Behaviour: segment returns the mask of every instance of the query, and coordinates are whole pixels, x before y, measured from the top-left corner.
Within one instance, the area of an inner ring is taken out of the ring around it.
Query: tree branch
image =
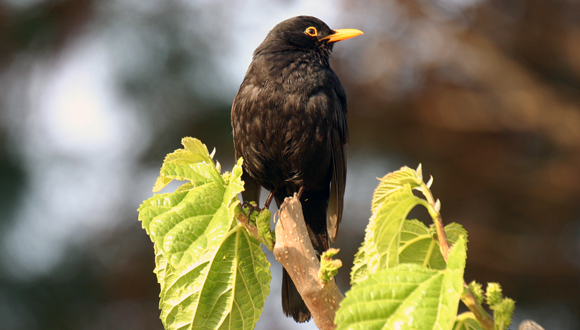
[[[324,283],[319,277],[320,262],[311,243],[304,219],[301,204],[295,196],[286,198],[279,211],[279,219],[276,225],[276,241],[273,252],[276,258],[286,269],[296,286],[312,315],[314,321],[319,329],[335,329],[334,318],[340,302],[343,298],[334,280]]]

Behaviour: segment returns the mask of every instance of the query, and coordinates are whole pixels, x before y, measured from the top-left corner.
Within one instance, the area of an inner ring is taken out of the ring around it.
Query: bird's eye
[[[303,32],[308,35],[312,37],[316,37],[318,33],[316,28],[314,27],[309,27]]]

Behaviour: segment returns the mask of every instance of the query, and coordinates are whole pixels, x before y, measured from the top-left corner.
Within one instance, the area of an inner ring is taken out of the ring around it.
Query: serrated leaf
[[[393,193],[403,188],[404,185],[409,184],[412,189],[419,186],[422,180],[416,171],[406,166],[400,169],[400,170],[389,173],[382,178],[379,178],[380,183],[375,190],[371,206],[371,212],[375,212],[386,199]]]
[[[195,186],[204,184],[210,182],[219,182],[223,184],[223,180],[213,163],[208,163],[204,162],[185,165],[187,164],[173,163],[165,163],[160,171],[161,175],[171,179],[184,181],[187,180],[194,184]]]
[[[404,223],[401,235],[399,254],[399,263],[412,263],[424,266],[431,269],[446,269],[446,264],[439,250],[439,247],[437,243],[430,234],[429,228],[421,222],[417,220],[408,220]]]
[[[162,176],[160,174],[156,180],[153,187],[152,191],[154,192],[158,192],[160,191],[172,181],[174,179],[168,178],[170,177]]]
[[[374,212],[366,229],[365,239],[361,248],[355,257],[353,269],[351,273],[351,282],[354,283],[363,279],[369,274],[374,273],[383,268],[392,268],[399,264],[399,246],[400,236],[404,221],[409,212],[417,205],[424,202],[420,199],[412,194],[411,185],[406,184],[400,189],[389,194],[389,198],[382,202],[379,208]]]
[[[181,188],[186,185],[183,185],[173,193],[156,194],[142,203],[138,210],[139,212],[138,218],[142,223],[142,227],[146,230],[147,234],[151,235],[150,230],[150,223],[153,218],[163,213],[168,211],[177,205],[187,196],[188,189]]]
[[[454,323],[463,282],[463,272],[465,265],[465,240],[461,237],[450,252],[448,268],[443,270],[433,270],[414,264],[402,264],[394,268],[381,270],[354,286],[347,293],[336,315],[335,322],[338,329],[441,329],[451,329]]]
[[[429,228],[421,222],[417,220],[406,220],[403,226],[400,243],[399,258],[399,263],[415,263],[433,269],[446,269],[446,264],[437,241],[431,236]],[[460,236],[466,237],[467,233],[461,225],[455,223],[451,223],[444,228],[447,235],[448,240],[451,245],[455,243]]]
[[[452,246],[449,255],[448,260],[448,264],[447,269],[448,269],[454,272],[458,272],[463,273],[465,267],[467,247],[467,239],[463,236],[459,236],[456,241]],[[458,285],[454,288],[459,292],[463,291],[463,281],[462,276],[457,275],[458,273],[454,274],[462,279],[461,280]]]
[[[372,270],[374,266],[391,268],[397,265],[399,261],[399,255],[398,257],[400,235],[404,221],[409,212],[422,201],[411,193],[411,189],[409,185],[405,185],[403,189],[392,195],[390,199],[383,204],[369,224],[370,230],[370,243],[366,252],[369,257],[369,266]]]
[[[156,266],[154,270],[155,275],[156,274],[159,285],[160,284],[161,288],[161,292],[164,292],[165,278],[166,278],[167,270],[167,259],[161,251],[161,250],[158,243],[154,243],[155,260]]]
[[[468,236],[467,232],[464,227],[460,224],[456,223],[451,223],[444,227],[445,231],[450,245],[453,245],[458,241],[459,237],[463,236],[465,241],[465,242],[469,242],[467,238]]]
[[[187,146],[186,149],[180,149],[176,150],[172,153],[168,154],[165,158],[164,163],[183,164],[185,165],[206,162],[209,163],[211,162],[211,155],[207,154],[207,150],[203,148],[187,149]]]
[[[228,183],[226,189],[225,193],[224,200],[228,201],[228,199],[235,202],[239,202],[238,196],[244,189],[244,185],[241,179],[243,172],[242,166],[243,162],[243,158],[239,158],[236,164],[229,175]]]
[[[154,243],[156,262],[155,272],[161,288],[160,300],[161,318],[166,329],[253,329],[261,313],[269,288],[270,275],[268,262],[259,245],[234,218],[235,210],[239,203],[238,194],[243,190],[241,158],[230,173],[225,174],[227,181],[219,172],[206,147],[198,139],[186,138],[182,142],[185,148],[177,150],[166,157],[158,181],[161,185],[175,179],[188,181],[174,192],[154,195],[139,207],[139,219]]]
[[[213,155],[214,156],[216,152],[215,147],[214,149],[211,155],[210,155],[206,146],[198,139],[190,137],[184,137],[181,142],[185,149],[186,150],[192,153],[197,154],[202,156],[207,160],[213,159]]]
[[[369,272],[368,271],[368,266],[366,262],[367,260],[365,252],[366,248],[366,244],[364,242],[359,248],[358,252],[354,256],[353,266],[350,274],[351,282],[350,281],[351,286],[355,284],[360,282],[368,277]]]
[[[270,278],[269,263],[260,248],[259,242],[249,236],[242,227],[236,227],[226,238],[214,255],[192,268],[174,269],[167,279],[167,289],[162,294],[161,317],[166,329],[252,329],[258,320],[266,298],[269,293],[269,284]]]
[[[162,167],[160,171],[160,175],[156,181],[153,190],[155,192],[159,191],[173,180],[188,180],[195,186],[211,182],[218,182],[223,183],[220,173],[213,162],[212,158],[208,152],[207,147],[197,139],[187,137],[182,139],[182,143],[186,149],[178,149],[166,156]]]
[[[210,182],[204,185],[202,185],[188,191],[183,198],[178,204],[153,218],[149,225],[150,235],[153,241],[157,241],[165,238],[166,234],[179,224],[188,219],[206,215],[214,215],[223,202],[223,196],[225,188],[217,183]],[[226,225],[221,222],[227,222],[227,218],[215,219],[221,223],[215,225]],[[156,208],[148,208],[142,211],[151,212],[157,212]],[[175,194],[180,196],[186,192],[175,192]],[[168,251],[164,243],[163,252]],[[229,227],[223,230],[229,230]]]

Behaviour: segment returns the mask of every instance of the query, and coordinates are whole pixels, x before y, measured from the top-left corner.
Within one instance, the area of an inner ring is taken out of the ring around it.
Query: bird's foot
[[[272,216],[272,212],[266,208],[260,209],[256,203],[257,202],[244,202],[242,205],[242,209],[246,214],[247,223],[243,224],[248,230],[253,237],[263,243],[271,251],[274,247],[275,235],[273,231],[271,231],[270,220]]]
[[[304,190],[304,186],[301,186],[299,189],[298,194],[297,192],[296,197],[299,201],[300,200]]]
[[[256,202],[252,201],[248,202],[244,202],[242,205],[242,208],[246,214],[249,222],[255,224],[258,216],[261,211]]]
[[[271,230],[270,222],[271,216],[271,212],[267,209],[258,209],[256,202],[244,202],[241,206],[244,214],[239,214],[238,219],[242,225],[246,228],[251,236],[265,245],[271,252],[273,249],[275,239],[275,235]]]
[[[264,204],[263,210],[265,209],[269,209],[270,204],[274,196],[274,194],[276,191],[276,189],[275,189],[271,191],[270,192]]]

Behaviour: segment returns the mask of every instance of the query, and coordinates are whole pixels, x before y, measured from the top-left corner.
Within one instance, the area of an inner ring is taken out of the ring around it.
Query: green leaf
[[[227,236],[215,254],[191,267],[176,269],[168,265],[169,274],[166,279],[166,290],[162,291],[161,302],[161,317],[166,329],[252,329],[258,319],[269,291],[270,274],[268,261],[260,248],[259,242],[249,236],[242,226],[237,226]]]
[[[441,270],[434,270],[414,264],[402,264],[394,268],[381,270],[354,286],[347,293],[336,315],[335,321],[338,329],[451,329],[455,320],[462,287],[466,253],[465,240],[461,237],[451,251],[447,269]]]
[[[460,315],[458,315],[452,330],[483,330],[473,314],[473,313],[469,312],[465,312]]]
[[[374,192],[371,206],[371,211],[374,213],[387,199],[390,195],[401,189],[406,185],[410,185],[412,189],[419,187],[422,181],[420,173],[408,167],[404,166],[400,170],[389,173],[382,178],[378,179],[380,182]]]
[[[230,173],[220,174],[217,165],[205,146],[198,139],[184,138],[182,142],[185,148],[177,150],[166,157],[155,188],[174,179],[188,180],[174,192],[155,195],[144,202],[139,209],[139,219],[154,243],[156,265],[155,272],[161,288],[160,301],[161,319],[166,329],[253,329],[258,319],[269,291],[270,274],[268,261],[260,248],[260,243],[249,235],[243,226],[238,223],[234,216],[239,203],[238,194],[243,190],[241,158]]]
[[[433,239],[432,232],[434,232],[418,220],[406,220],[403,225],[401,236],[399,254],[399,263],[415,263],[433,269],[445,269],[446,265],[445,261],[441,253],[438,241]],[[452,223],[444,227],[447,235],[450,245],[454,244],[460,236],[467,237],[467,232],[460,224]]]
[[[401,236],[399,252],[400,263],[412,263],[422,265],[428,268],[435,269],[444,269],[446,265],[440,252],[438,255],[439,247],[436,241],[434,240],[428,227],[424,225],[421,221],[415,220],[406,220],[403,225]]]
[[[186,149],[179,149],[167,155],[161,168],[160,175],[155,184],[153,191],[155,192],[159,191],[174,179],[177,180],[189,180],[195,186],[210,182],[217,182],[223,184],[225,183],[212,159],[212,157],[209,153],[206,146],[197,139],[187,137],[182,139],[182,143]]]
[[[139,212],[138,219],[142,222],[142,226],[146,231],[148,235],[151,235],[150,230],[150,224],[152,219],[161,214],[170,210],[181,202],[186,197],[189,190],[182,187],[191,185],[187,183],[178,188],[174,193],[157,194],[142,203],[138,210]]]
[[[338,259],[332,259],[339,251],[339,249],[330,248],[323,252],[320,259],[321,264],[318,275],[319,279],[326,283],[331,279],[338,273],[338,269],[342,266],[342,261]]]
[[[459,239],[462,235],[466,241],[467,242],[468,242],[467,237],[467,232],[464,227],[460,224],[456,223],[451,223],[444,227],[448,239],[450,244],[452,245],[456,243]]]
[[[359,251],[355,256],[353,270],[351,273],[351,282],[356,283],[365,278],[368,274],[372,274],[383,268],[392,268],[399,264],[399,254],[400,236],[406,216],[413,208],[419,204],[424,204],[423,200],[413,195],[410,184],[406,184],[399,189],[389,194],[389,198],[382,202],[379,208],[375,210],[366,229],[365,239]]]
[[[403,189],[393,194],[391,198],[383,204],[376,214],[370,225],[372,233],[368,253],[376,253],[377,259],[373,256],[369,258],[371,270],[374,265],[380,267],[385,267],[390,268],[399,264],[399,248],[400,236],[403,224],[408,214],[416,205],[420,204],[422,200],[412,194],[411,189],[409,185],[405,185]]]
[[[225,188],[215,183],[209,183],[197,187],[188,191],[178,204],[169,209],[164,212],[157,214],[151,221],[149,227],[151,237],[153,241],[165,238],[168,232],[172,231],[177,226],[192,220],[200,216],[208,216],[213,217],[222,203]],[[143,211],[154,213],[160,211],[154,207],[150,207]],[[228,218],[220,218],[221,222],[227,222]],[[174,193],[181,196],[184,192]],[[223,230],[229,230],[229,226]],[[163,246],[165,252],[167,247]]]
[[[159,248],[159,244],[158,243],[154,243],[155,260],[156,266],[154,270],[154,272],[157,276],[158,283],[160,284],[161,288],[161,292],[164,292],[165,279],[167,272],[167,259],[164,254],[163,254]]]
[[[367,262],[366,264],[367,259],[365,251],[366,247],[366,243],[363,243],[354,257],[352,270],[351,271],[351,286],[355,285],[355,284],[360,282],[367,278],[369,274],[368,267]]]
[[[398,264],[398,254],[393,252],[399,243],[401,226],[405,219],[408,212],[404,215],[396,214],[387,215],[388,208],[394,208],[399,200],[409,198],[412,200],[416,198],[412,194],[411,190],[419,186],[422,181],[421,176],[421,165],[418,172],[407,167],[402,167],[400,170],[390,173],[379,179],[380,183],[375,190],[371,206],[372,215],[366,230],[365,239],[359,250],[355,255],[353,266],[351,273],[351,285],[359,282],[365,279],[371,273],[375,273],[380,265],[381,256],[386,256],[386,265],[391,267]],[[380,238],[387,239],[388,248],[387,251],[379,251],[378,242]],[[383,227],[383,233],[378,232],[377,227],[390,220],[389,226]]]
[[[465,267],[466,261],[467,241],[464,236],[460,236],[452,247],[448,258],[447,269],[452,273],[446,278],[449,282],[448,284],[453,287],[453,289],[458,295],[458,300],[460,295],[463,291],[463,275]],[[451,289],[451,287],[447,288]]]

